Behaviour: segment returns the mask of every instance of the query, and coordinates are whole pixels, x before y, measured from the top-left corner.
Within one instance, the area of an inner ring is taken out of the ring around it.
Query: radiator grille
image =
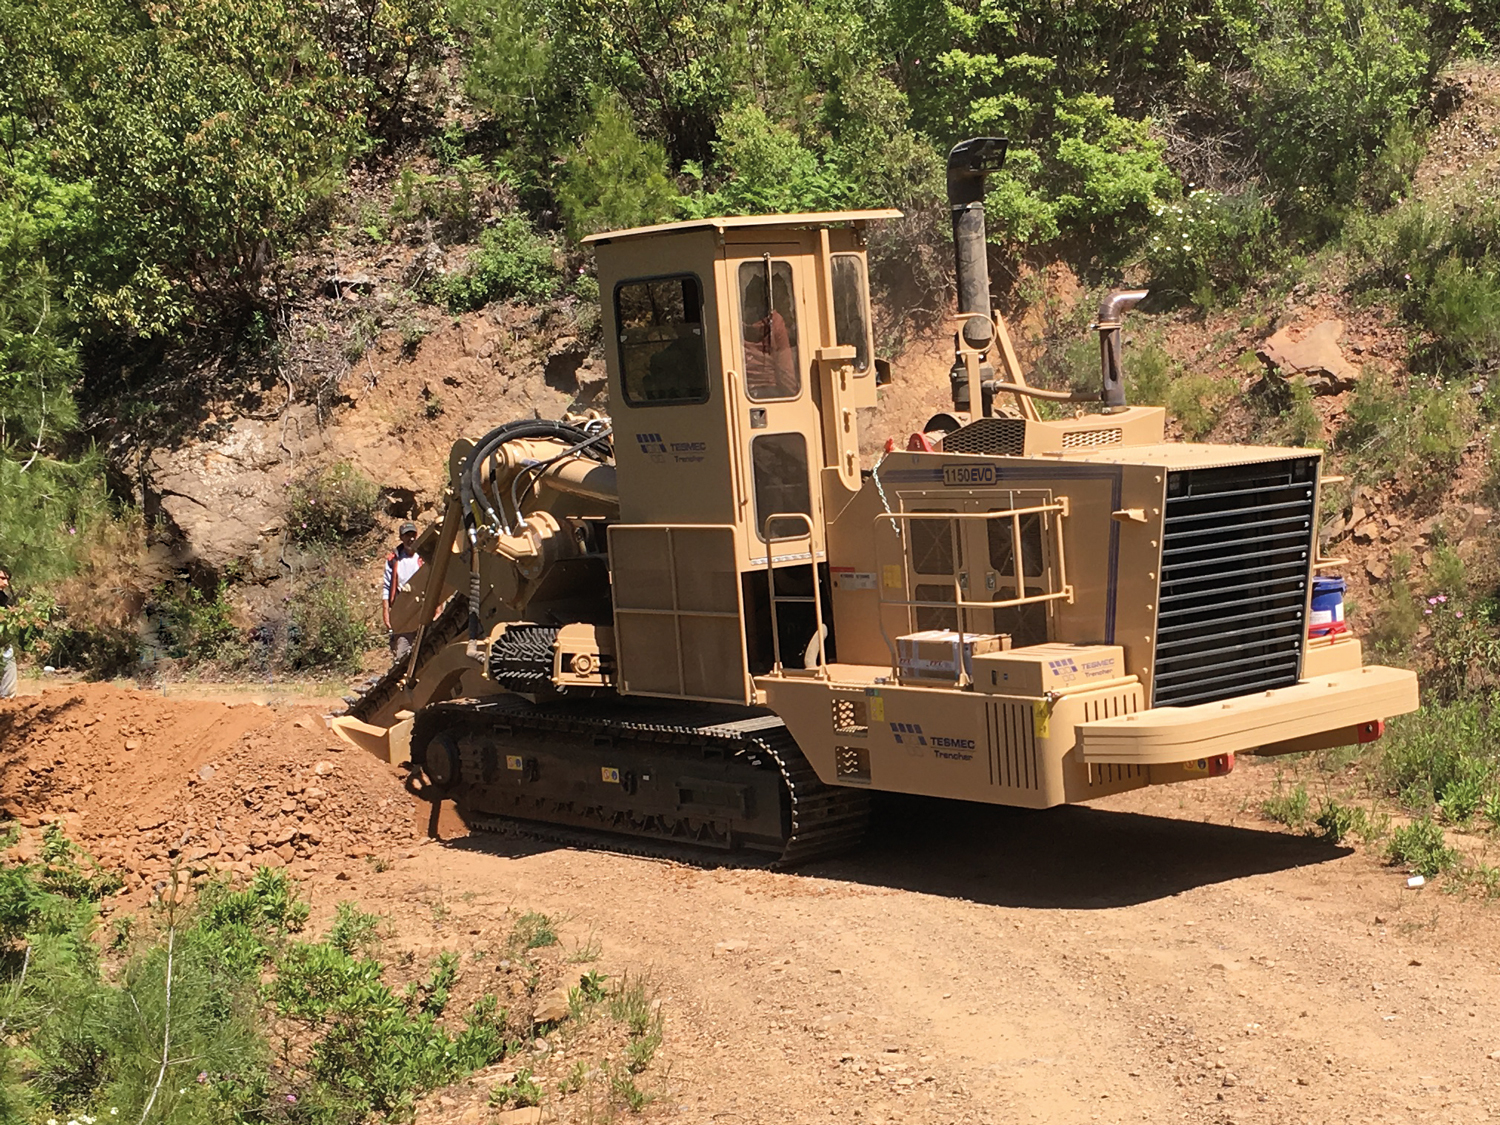
[[[1063,449],[1087,448],[1121,444],[1123,437],[1122,428],[1112,428],[1064,432],[1061,444]]]
[[[1024,453],[1026,436],[1026,423],[1024,419],[1008,418],[980,418],[944,436],[941,443],[942,451],[948,453],[1018,456]]]
[[[1168,474],[1153,682],[1153,706],[1204,703],[1296,683],[1306,630],[1305,617],[1312,548],[1317,462],[1313,457],[1264,464],[1178,471]]]

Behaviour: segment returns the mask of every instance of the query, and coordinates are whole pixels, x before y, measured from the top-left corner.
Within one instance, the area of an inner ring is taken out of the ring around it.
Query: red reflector
[[[896,440],[892,437],[886,439],[884,450],[887,453],[891,453],[896,451]]]
[[[1385,720],[1374,720],[1358,725],[1358,739],[1360,744],[1374,742],[1383,736],[1385,728]]]
[[[908,451],[921,452],[934,452],[934,446],[925,433],[913,432],[910,436],[906,447]]]
[[[1232,752],[1227,754],[1216,756],[1208,759],[1208,770],[1209,776],[1223,776],[1233,771],[1235,763],[1235,757]]]

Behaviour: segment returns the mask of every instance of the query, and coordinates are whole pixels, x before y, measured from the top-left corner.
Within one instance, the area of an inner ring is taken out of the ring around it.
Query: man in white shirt
[[[388,631],[392,629],[391,608],[399,594],[410,592],[410,583],[423,563],[415,548],[417,529],[415,523],[407,521],[400,526],[400,543],[386,558],[383,581],[383,622]],[[407,660],[417,631],[391,632],[390,642],[393,659],[397,662]]]
[[[0,642],[0,699],[7,699],[15,696],[17,689],[17,668],[13,648],[9,643]],[[10,572],[4,567],[0,565],[0,608],[7,608],[13,606],[16,599],[10,588]]]

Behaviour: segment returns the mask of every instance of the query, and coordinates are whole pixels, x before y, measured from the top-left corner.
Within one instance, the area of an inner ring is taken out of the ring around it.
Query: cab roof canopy
[[[880,209],[808,213],[715,217],[604,232],[585,237],[582,241],[587,244],[604,244],[618,240],[707,229],[723,230],[762,227],[822,227],[848,223],[860,227],[871,221],[901,218],[903,213],[896,209]]]

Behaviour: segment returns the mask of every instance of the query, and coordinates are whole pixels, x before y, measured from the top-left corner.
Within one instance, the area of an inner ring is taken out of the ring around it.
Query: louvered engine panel
[[[1301,458],[1275,462],[1177,471],[1168,474],[1152,693],[1152,706],[1199,704],[1294,684],[1298,679],[1305,636],[1317,484],[1317,459]]]

